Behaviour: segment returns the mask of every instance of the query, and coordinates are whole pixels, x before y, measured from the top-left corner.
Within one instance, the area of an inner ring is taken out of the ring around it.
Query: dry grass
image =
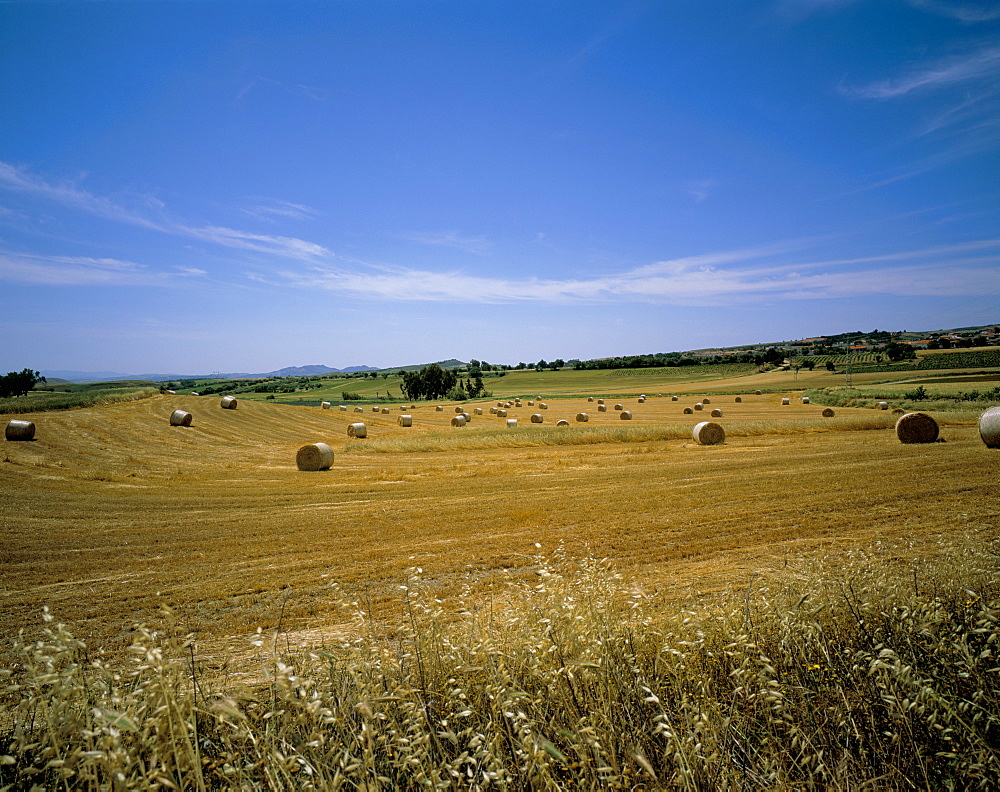
[[[726,406],[726,444],[698,447],[677,403],[651,397],[626,427],[610,412],[562,429],[527,422],[507,431],[503,419],[485,415],[461,433],[450,431],[450,415],[421,406],[408,430],[381,413],[372,415],[366,442],[345,437],[352,413],[247,402],[231,412],[206,399],[172,396],[74,411],[28,415],[38,426],[35,442],[4,444],[0,458],[0,632],[0,664],[11,671],[0,728],[16,741],[0,753],[15,757],[0,787],[28,768],[50,787],[70,767],[75,787],[105,787],[114,767],[136,789],[169,782],[179,787],[362,788],[432,784],[475,787],[490,778],[512,788],[605,787],[690,788],[858,788],[863,778],[884,788],[933,787],[950,774],[965,788],[995,772],[995,699],[993,643],[996,598],[990,542],[998,536],[1000,454],[983,447],[975,420],[938,416],[943,442],[909,447],[897,442],[891,413],[846,408],[823,420],[820,405],[779,406],[772,393]],[[297,448],[318,440],[337,452],[331,473],[304,476],[294,463]],[[550,399],[550,420],[574,416],[587,401]],[[193,426],[180,432],[163,418],[179,407],[194,413]],[[162,625],[167,604],[178,642],[135,625]],[[38,625],[43,605],[68,626]],[[131,645],[134,662],[123,669],[123,652]]]
[[[14,643],[19,665],[0,671],[6,689],[0,701],[0,782],[92,789],[662,789],[994,789],[1000,776],[1000,702],[995,653],[1000,634],[1000,589],[995,538],[967,531],[928,547],[877,543],[870,549],[845,548],[787,568],[782,580],[755,581],[707,602],[675,607],[654,592],[628,583],[607,562],[572,561],[562,552],[530,556],[531,580],[509,579],[493,601],[467,589],[447,608],[421,568],[410,568],[397,591],[398,619],[375,619],[363,603],[331,591],[342,610],[346,634],[301,651],[282,647],[282,628],[254,636],[265,678],[249,682],[207,674],[169,612],[160,620],[165,630],[137,629],[125,667],[111,663],[50,618],[39,641]]]
[[[677,415],[668,400],[651,399],[627,426],[609,413],[566,428],[552,425],[562,415],[572,417],[586,401],[552,401],[549,425],[522,424],[509,431],[502,419],[484,416],[459,433],[449,429],[449,415],[421,408],[409,429],[399,428],[394,416],[372,415],[364,442],[345,437],[353,414],[246,402],[233,412],[194,397],[170,396],[99,408],[35,415],[36,441],[4,444],[0,461],[0,517],[5,528],[0,583],[0,626],[7,635],[34,624],[39,606],[46,604],[84,636],[114,647],[129,642],[132,622],[155,618],[161,604],[171,604],[183,629],[197,631],[201,645],[222,655],[245,648],[240,636],[275,623],[283,605],[285,623],[292,631],[320,629],[336,618],[326,596],[331,580],[381,603],[409,565],[421,564],[449,597],[469,579],[487,588],[496,575],[527,567],[524,549],[538,540],[549,548],[561,540],[573,555],[608,557],[638,581],[670,580],[673,590],[711,592],[747,575],[780,567],[788,553],[845,539],[864,541],[881,535],[948,532],[972,523],[995,525],[998,458],[982,445],[976,424],[941,423],[944,443],[903,448],[891,431],[893,415],[842,408],[835,419],[822,419],[819,405],[779,408],[768,395],[727,407],[726,445],[700,448],[690,439],[694,421]],[[294,465],[297,448],[317,440],[331,445],[337,460],[329,475],[303,476]],[[163,419],[175,407],[193,411],[193,426],[180,432]]]

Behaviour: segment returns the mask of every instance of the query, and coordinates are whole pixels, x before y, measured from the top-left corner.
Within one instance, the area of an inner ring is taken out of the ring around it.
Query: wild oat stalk
[[[341,604],[355,619],[353,637],[335,645],[276,654],[268,664],[269,679],[253,689],[221,689],[185,660],[186,638],[176,635],[168,614],[163,632],[141,628],[127,660],[91,657],[85,644],[48,616],[41,640],[12,642],[19,661],[0,671],[0,788],[131,789],[653,789],[995,789],[1000,783],[1000,662],[1000,586],[995,543],[988,537],[968,534],[918,565],[885,560],[909,557],[906,548],[879,547],[833,559],[819,559],[783,580],[759,581],[712,604],[676,610],[635,589],[603,562],[538,557],[534,583],[513,583],[490,608],[472,596],[456,605],[435,601],[419,569],[411,570],[402,592],[400,620],[378,625],[353,601]]]

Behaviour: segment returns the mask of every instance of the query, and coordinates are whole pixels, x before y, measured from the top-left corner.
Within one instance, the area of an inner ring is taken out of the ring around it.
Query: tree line
[[[435,362],[417,371],[407,371],[401,372],[402,381],[400,387],[403,397],[410,400],[446,398],[457,400],[488,395],[484,388],[481,369],[470,366],[468,379],[463,379],[453,370],[443,368]]]
[[[37,385],[46,382],[46,378],[40,375],[40,372],[26,368],[19,372],[9,372],[5,375],[0,377],[0,398],[17,397],[25,395]]]
[[[583,361],[574,361],[574,369],[580,370],[632,368],[678,367],[727,363],[745,363],[757,365],[777,365],[783,362],[785,353],[773,348],[760,351],[746,351],[738,354],[695,357],[676,352],[613,357]]]

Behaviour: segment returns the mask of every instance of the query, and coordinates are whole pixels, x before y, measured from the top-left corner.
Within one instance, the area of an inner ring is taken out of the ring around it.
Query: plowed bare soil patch
[[[505,432],[496,416],[475,416],[470,427],[451,429],[452,406],[439,413],[425,403],[413,410],[414,428],[397,427],[398,405],[389,415],[241,402],[237,411],[221,410],[216,399],[166,396],[133,403],[29,416],[38,425],[35,442],[5,442],[0,453],[0,623],[3,635],[37,627],[43,605],[82,636],[112,646],[128,640],[134,622],[156,622],[161,605],[170,605],[183,629],[197,632],[201,644],[240,645],[258,626],[314,635],[343,621],[331,585],[377,610],[394,604],[407,567],[419,566],[445,601],[467,589],[486,597],[513,577],[533,575],[538,554],[562,546],[569,556],[607,557],[634,583],[680,602],[746,583],[752,575],[778,573],[791,558],[890,539],[912,538],[915,553],[926,552],[940,534],[969,529],[998,529],[1000,453],[984,448],[974,424],[942,426],[942,443],[903,447],[891,431],[807,431],[822,408],[813,404],[781,407],[777,396],[723,403],[724,423],[802,416],[804,429],[730,437],[723,446],[700,447],[683,434],[707,414],[680,415],[687,403],[653,397],[644,404],[628,403],[635,424],[680,426],[680,438],[568,445],[532,445],[528,428],[521,446],[490,448],[489,431]],[[461,432],[482,433],[481,447],[423,451],[375,451],[381,438],[445,435],[445,441]],[[586,409],[593,425],[620,425],[617,413],[598,414],[594,403],[552,400],[539,432]],[[294,464],[299,445],[327,441],[337,454],[330,471],[301,473]],[[366,421],[373,444],[347,439],[347,423]],[[194,414],[192,427],[169,427],[168,416],[178,406]],[[513,413],[525,427],[534,408],[525,404]]]

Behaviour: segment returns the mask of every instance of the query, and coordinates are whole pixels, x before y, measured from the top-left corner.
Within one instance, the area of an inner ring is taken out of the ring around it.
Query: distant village
[[[983,347],[1000,345],[1000,324],[980,327],[964,328],[923,334],[874,330],[868,333],[859,332],[808,338],[795,341],[720,349],[708,349],[689,352],[688,356],[699,357],[737,356],[753,350],[774,349],[790,356],[844,355],[850,353],[871,353],[883,351],[888,345],[894,343],[908,346],[916,350],[933,350]]]

